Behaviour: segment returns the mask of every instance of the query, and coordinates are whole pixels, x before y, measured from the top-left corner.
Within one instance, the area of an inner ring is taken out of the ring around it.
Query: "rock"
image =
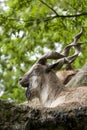
[[[11,103],[6,103],[8,102],[2,101],[0,99],[0,130],[87,130],[87,106],[85,106],[83,107],[76,103],[66,104],[64,104],[59,107],[53,109],[41,108],[42,107],[34,108],[30,107],[27,105],[23,104],[19,105],[15,105]]]

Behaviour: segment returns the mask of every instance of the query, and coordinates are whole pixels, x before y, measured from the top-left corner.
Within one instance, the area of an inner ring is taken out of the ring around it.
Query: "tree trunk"
[[[40,107],[36,108],[29,107],[29,106],[24,104],[18,105],[14,105],[13,103],[9,103],[0,100],[0,130],[87,130],[87,106],[82,107],[81,105],[77,103],[65,104],[64,104],[59,107],[54,108],[56,109],[50,109],[44,108],[44,109]],[[74,87],[87,85],[87,63],[75,76],[68,84],[67,87],[70,86],[74,86]]]

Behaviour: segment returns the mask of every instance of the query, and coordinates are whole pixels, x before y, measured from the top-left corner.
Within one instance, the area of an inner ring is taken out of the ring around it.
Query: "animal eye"
[[[40,75],[40,69],[35,68],[32,72],[29,73],[29,77],[35,76],[38,75],[36,76]]]
[[[28,76],[30,77],[35,76],[35,72],[33,72]]]
[[[32,71],[29,75],[29,77],[35,76],[38,72],[39,71],[36,70]]]

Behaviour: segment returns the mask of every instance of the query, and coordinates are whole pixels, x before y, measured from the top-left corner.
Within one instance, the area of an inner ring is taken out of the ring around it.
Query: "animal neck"
[[[55,74],[54,72],[51,72],[51,74],[49,73],[45,78],[44,84],[42,85],[40,93],[40,101],[42,105],[46,107],[50,107],[50,106],[52,103],[53,102],[58,98],[58,96],[63,90],[65,86],[64,86]]]

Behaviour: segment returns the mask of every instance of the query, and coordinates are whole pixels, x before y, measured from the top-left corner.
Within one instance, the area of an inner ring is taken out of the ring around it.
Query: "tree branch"
[[[53,19],[56,18],[67,18],[74,17],[78,17],[82,16],[87,15],[87,12],[80,13],[76,14],[68,15],[60,15],[50,6],[42,0],[38,0],[45,5],[50,9],[57,15],[50,17],[49,17],[43,21],[48,21]]]
[[[57,15],[55,16],[60,16],[58,14],[55,10],[42,0],[38,0],[45,5],[50,9]]]
[[[49,21],[56,18],[71,18],[76,17],[87,16],[87,12],[84,12],[82,13],[69,15],[57,15],[50,17],[49,17],[46,19],[44,19],[44,22]]]
[[[83,13],[76,14],[68,15],[56,15],[52,17],[49,17],[49,19],[57,18],[61,17],[59,18],[67,18],[74,17],[78,17],[87,15],[87,12],[83,12]]]
[[[56,18],[65,18],[63,19],[68,18],[79,17],[83,16],[87,16],[87,12],[81,12],[83,13],[69,15],[58,15],[57,13],[57,15],[44,18],[43,17],[43,22],[47,22]],[[3,19],[7,20],[11,20],[19,22],[24,22],[31,25],[31,23],[32,25],[35,19],[33,16],[33,20],[24,20],[13,18],[8,17],[6,18],[0,18],[1,19],[5,20]],[[40,24],[42,20],[41,18],[39,19],[37,19],[37,24]]]

